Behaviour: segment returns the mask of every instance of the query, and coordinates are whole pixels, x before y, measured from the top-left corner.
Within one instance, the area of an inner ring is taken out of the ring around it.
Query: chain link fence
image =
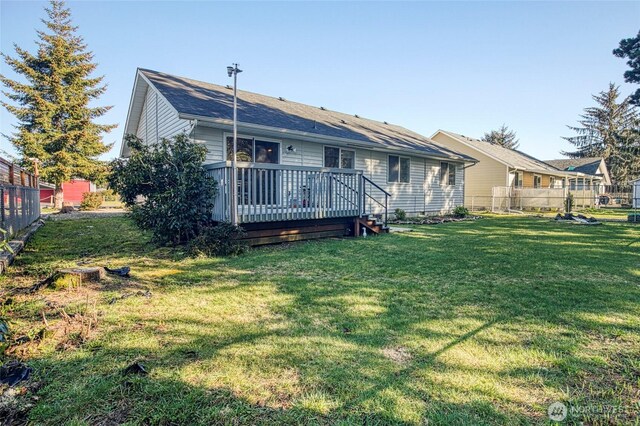
[[[632,208],[632,193],[619,191],[615,192],[608,192],[593,188],[581,188],[577,189],[563,188],[529,188],[493,187],[490,206],[486,206],[486,200],[475,199],[471,200],[472,210],[477,206],[496,212],[521,211],[564,211],[568,209],[580,209],[606,207],[613,207]]]

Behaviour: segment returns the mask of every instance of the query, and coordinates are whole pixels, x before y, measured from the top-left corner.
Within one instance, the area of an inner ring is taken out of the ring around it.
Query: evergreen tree
[[[516,137],[515,131],[509,130],[508,126],[503,124],[498,130],[493,130],[489,133],[485,133],[482,139],[483,141],[502,146],[509,149],[517,149],[519,146],[519,141]]]
[[[639,133],[640,118],[637,110],[631,103],[631,98],[626,98],[619,102],[619,88],[611,82],[608,90],[592,96],[598,106],[586,108],[579,121],[580,127],[568,126],[577,135],[563,138],[576,147],[575,151],[562,153],[572,158],[597,157],[603,157],[611,173],[613,180],[619,183],[624,183],[636,176],[640,170]]]
[[[10,90],[2,92],[12,103],[1,101],[3,106],[20,120],[15,133],[7,137],[20,154],[22,165],[30,169],[34,168],[33,160],[38,159],[40,178],[56,185],[56,206],[62,206],[62,183],[74,177],[96,180],[104,178],[107,169],[106,164],[98,160],[99,156],[109,151],[112,145],[103,143],[102,134],[110,131],[117,126],[100,124],[94,121],[110,110],[110,106],[94,107],[89,104],[105,92],[107,86],[102,84],[103,76],[95,77],[91,76],[97,65],[93,62],[93,56],[80,36],[76,34],[78,27],[72,25],[70,11],[62,1],[51,0],[51,7],[46,9],[49,20],[42,20],[49,32],[38,31],[38,49],[35,55],[15,45],[16,58],[1,53],[2,57],[9,67],[24,78],[25,82],[15,81],[0,74],[0,81]]]
[[[618,48],[613,50],[614,55],[621,58],[628,58],[627,64],[630,68],[630,70],[625,71],[624,76],[625,81],[629,83],[640,83],[640,30],[636,37],[621,40]],[[640,89],[637,89],[631,96],[631,103],[637,106],[640,106]]]

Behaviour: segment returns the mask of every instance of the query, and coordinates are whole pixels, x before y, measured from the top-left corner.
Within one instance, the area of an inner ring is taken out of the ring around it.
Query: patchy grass
[[[15,334],[35,337],[31,341],[10,349],[10,355],[28,361],[42,385],[28,419],[35,424],[360,424],[546,424],[548,403],[558,400],[592,412],[570,415],[570,423],[604,424],[638,422],[640,368],[640,227],[613,222],[597,227],[568,226],[545,219],[521,217],[489,217],[478,221],[414,227],[414,232],[363,239],[328,240],[257,249],[236,258],[191,259],[178,250],[156,247],[124,217],[47,222],[1,282],[5,296],[42,278],[56,268],[80,265],[132,266],[131,279],[111,277],[101,283],[70,290],[45,290],[35,295],[14,295],[2,308]],[[136,360],[148,368],[148,376],[124,376],[121,371]],[[592,407],[620,407],[608,418]],[[42,312],[50,325],[43,327]]]
[[[627,217],[631,214],[640,214],[640,209],[629,209],[606,207],[600,208],[591,208],[580,211],[583,215],[593,216],[597,218],[606,219],[614,219],[627,220]]]

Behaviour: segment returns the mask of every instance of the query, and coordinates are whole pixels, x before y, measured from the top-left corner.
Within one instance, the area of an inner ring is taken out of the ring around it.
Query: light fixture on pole
[[[237,204],[238,197],[237,192],[238,191],[237,184],[237,75],[243,71],[238,68],[238,63],[235,63],[227,67],[228,76],[234,78],[233,91],[233,140],[232,163],[231,194],[231,221],[234,226],[238,225]]]

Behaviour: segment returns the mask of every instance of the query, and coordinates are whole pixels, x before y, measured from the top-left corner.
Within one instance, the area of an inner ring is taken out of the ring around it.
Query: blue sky
[[[225,66],[237,61],[244,71],[239,77],[239,88],[398,124],[430,137],[438,127],[476,137],[505,123],[518,133],[523,151],[543,159],[558,157],[561,150],[571,148],[561,137],[572,135],[565,125],[575,124],[583,108],[592,105],[591,94],[604,90],[610,81],[621,85],[625,96],[635,88],[623,83],[624,61],[610,54],[621,38],[635,36],[640,28],[640,2],[291,2],[281,3],[267,2],[111,1],[69,1],[74,20],[99,63],[98,74],[104,74],[110,87],[99,103],[115,106],[102,121],[120,125],[104,139],[117,145],[105,158],[112,158],[118,154],[136,67],[143,67],[221,84],[229,83]],[[46,1],[0,1],[0,50],[11,55],[13,42],[33,52]],[[12,133],[13,117],[3,110],[0,116],[0,132]],[[4,137],[0,151],[14,152]],[[3,62],[0,69],[4,75],[14,76]]]

